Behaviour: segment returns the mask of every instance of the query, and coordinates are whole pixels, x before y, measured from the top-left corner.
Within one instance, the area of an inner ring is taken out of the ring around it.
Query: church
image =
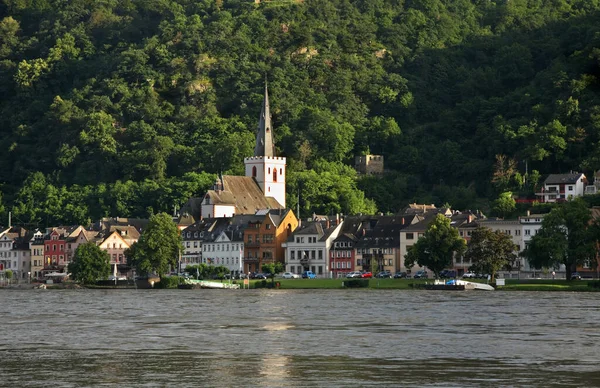
[[[220,175],[215,183],[214,187],[205,194],[202,200],[201,211],[202,218],[218,218],[231,217],[235,215],[254,215],[258,210],[269,209],[286,209],[286,188],[285,184],[286,172],[286,157],[276,157],[272,128],[267,84],[265,84],[264,97],[257,130],[254,155],[244,159],[245,167],[245,176],[236,176]]]

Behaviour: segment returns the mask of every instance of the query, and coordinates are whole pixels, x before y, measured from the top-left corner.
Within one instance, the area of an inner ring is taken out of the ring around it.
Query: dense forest
[[[14,222],[27,225],[83,223],[102,216],[143,217],[179,206],[192,196],[199,196],[213,183],[217,173],[243,174],[243,157],[252,155],[264,84],[268,81],[278,154],[288,157],[288,206],[296,208],[299,193],[301,213],[350,213],[395,212],[413,201],[483,209],[503,191],[530,195],[545,174],[578,170],[589,174],[600,167],[600,0],[114,0],[0,0],[0,162],[1,219],[11,210]],[[354,156],[369,153],[385,155],[387,174],[376,177],[358,177],[353,168]]]

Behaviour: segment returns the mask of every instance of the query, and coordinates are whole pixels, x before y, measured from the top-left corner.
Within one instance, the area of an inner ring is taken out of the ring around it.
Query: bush
[[[171,276],[169,277],[161,277],[160,282],[156,283],[154,287],[154,288],[163,289],[167,289],[178,288],[178,286],[180,282],[180,277],[176,276]]]
[[[369,286],[369,279],[350,279],[345,281],[344,282],[344,286],[348,288],[368,288]]]
[[[588,287],[598,289],[600,289],[600,281],[592,281],[588,282]]]

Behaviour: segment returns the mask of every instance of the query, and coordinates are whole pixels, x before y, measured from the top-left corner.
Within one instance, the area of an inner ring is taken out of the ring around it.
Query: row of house
[[[285,271],[299,274],[307,269],[322,277],[342,277],[353,271],[369,270],[411,273],[421,268],[404,266],[404,256],[415,242],[424,235],[429,225],[439,213],[449,218],[452,226],[458,229],[459,235],[468,242],[474,230],[481,226],[509,235],[518,249],[518,256],[500,276],[507,277],[523,277],[538,276],[541,270],[531,267],[521,254],[531,239],[542,226],[544,214],[530,214],[514,219],[487,218],[479,212],[461,212],[445,208],[439,209],[432,205],[422,205],[412,204],[400,214],[394,215],[320,216],[316,215],[300,223],[291,210],[266,210],[251,216],[239,215],[228,218],[203,219],[182,230],[185,250],[182,259],[182,269],[191,264],[225,265],[234,275],[259,271],[263,263],[278,261],[285,265]],[[472,263],[458,255],[451,266],[459,276],[468,271]],[[559,273],[565,271],[564,267],[553,269]]]
[[[260,271],[263,264],[279,261],[285,265],[285,271],[299,274],[309,269],[320,277],[343,277],[349,272],[367,270],[398,272],[403,271],[410,273],[422,268],[404,266],[404,256],[415,242],[424,235],[430,223],[440,214],[450,219],[451,224],[468,243],[475,228],[483,226],[510,236],[519,254],[508,270],[501,273],[504,278],[538,276],[541,270],[531,267],[521,254],[542,225],[544,214],[530,214],[514,219],[487,218],[479,212],[459,211],[427,205],[412,204],[400,214],[392,215],[321,216],[315,215],[301,223],[291,209],[271,209],[259,210],[253,215],[237,215],[227,218],[203,218],[187,226],[179,224],[183,245],[179,266],[182,271],[189,265],[201,264],[227,267],[233,275]],[[28,231],[20,227],[8,228],[0,233],[0,272],[10,269],[18,280],[39,279],[51,276],[64,276],[78,246],[92,241],[109,254],[111,263],[117,275],[132,276],[132,269],[128,266],[124,251],[137,241],[148,220],[112,218],[105,218],[87,228],[80,226],[48,228],[44,230]],[[457,255],[451,267],[459,276],[468,271],[472,263]],[[594,217],[600,217],[600,209],[593,207]],[[563,273],[566,269],[562,266],[554,271]],[[592,271],[590,266],[578,270]]]
[[[110,262],[117,274],[124,275],[131,273],[124,253],[132,244],[138,240],[142,229],[148,221],[144,220],[115,218],[105,218],[87,228],[80,225],[74,226],[51,227],[43,230],[27,230],[21,227],[10,227],[0,232],[0,274],[10,269],[17,280],[41,279],[54,276],[59,277],[67,276],[68,264],[73,261],[75,251],[79,245],[88,242],[93,242],[110,255]]]

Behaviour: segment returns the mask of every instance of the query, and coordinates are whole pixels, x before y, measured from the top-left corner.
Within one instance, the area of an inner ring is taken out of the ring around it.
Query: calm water
[[[149,387],[248,386],[290,387],[405,386],[473,387],[478,386],[600,386],[600,307],[596,293],[437,292],[433,291],[327,290],[286,291],[248,290],[0,290],[0,386],[15,387],[145,386]]]

